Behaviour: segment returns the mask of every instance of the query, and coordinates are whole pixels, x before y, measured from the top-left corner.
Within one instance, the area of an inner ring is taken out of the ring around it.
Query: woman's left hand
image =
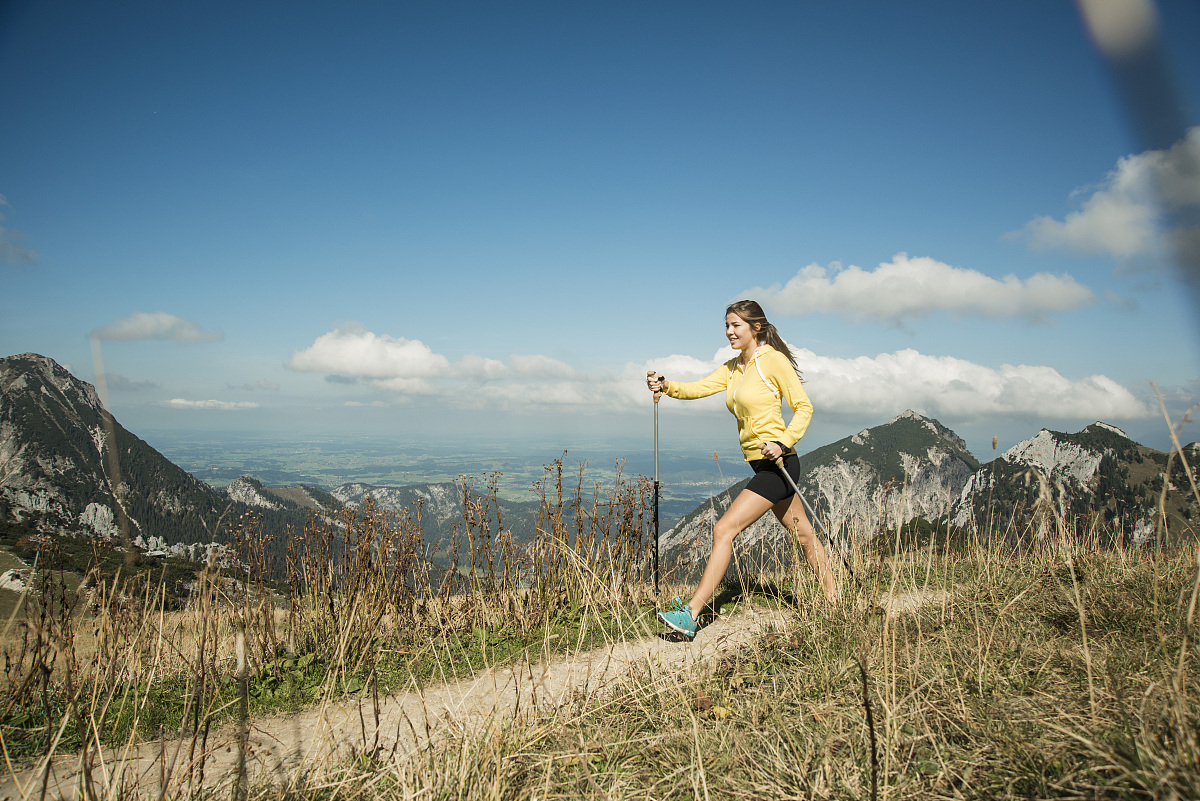
[[[760,447],[760,452],[763,458],[773,461],[779,458],[783,455],[782,449],[778,443],[772,441],[764,444]]]

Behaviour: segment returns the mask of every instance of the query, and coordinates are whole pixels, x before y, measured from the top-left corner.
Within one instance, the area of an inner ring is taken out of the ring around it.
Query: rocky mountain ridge
[[[302,527],[310,511],[337,506],[331,496],[313,488],[303,494],[309,499],[274,496],[253,479],[242,480],[232,495],[215,489],[174,464],[122,426],[104,409],[94,386],[79,380],[51,359],[32,353],[0,359],[0,525],[14,526],[35,536],[48,534],[107,541],[151,555],[203,562],[216,553],[222,563],[232,562],[228,547],[232,529],[246,511],[261,510],[260,531],[280,539],[288,526]]]
[[[419,510],[421,527],[426,542],[431,544],[442,556],[450,553],[455,533],[464,533],[463,497],[464,485],[453,482],[448,482],[393,486],[378,486],[357,482],[349,482],[333,489],[331,495],[345,505],[361,508],[368,500],[378,509],[414,514]],[[510,533],[516,542],[531,541],[535,533],[539,502],[519,502],[496,499],[495,503],[500,515],[503,528]],[[465,490],[474,501],[482,502],[484,497],[480,488],[467,485]],[[489,525],[494,525],[494,513],[489,513]],[[492,531],[493,536],[500,532]]]
[[[241,476],[228,484],[223,491],[230,500],[251,507],[267,510],[285,510],[296,511],[307,510],[311,512],[326,513],[336,511],[341,501],[331,493],[314,486],[302,484],[286,487],[269,487],[251,476]]]
[[[157,535],[168,529],[178,542],[196,542],[212,538],[207,533],[226,505],[222,497],[205,484],[176,466],[122,427],[105,411],[93,386],[76,379],[56,362],[35,354],[24,354],[0,360],[0,511],[2,518],[20,518],[37,528],[108,538],[118,535],[124,525],[130,537]]]
[[[1193,531],[1200,512],[1178,458],[1133,442],[1120,428],[1099,421],[1074,434],[1043,430],[983,465],[967,449],[964,442],[944,425],[908,410],[882,426],[871,428],[801,456],[800,491],[820,520],[820,530],[842,550],[919,519],[930,524],[984,532],[989,536],[1023,536],[1039,513],[1043,529],[1049,522],[1048,510],[1069,523],[1099,515],[1111,539],[1140,545],[1156,534],[1159,503],[1163,503],[1171,528]],[[712,526],[734,497],[749,482],[747,478],[703,504],[660,537],[660,558],[665,569],[694,575],[710,551]],[[737,550],[752,561],[768,561],[787,558],[785,531],[772,515],[766,515],[740,535]],[[1194,443],[1182,449],[1194,475],[1200,460],[1200,445]]]
[[[311,514],[326,516],[337,525],[341,506],[360,507],[370,500],[376,509],[415,515],[419,510],[421,526],[433,561],[449,560],[454,535],[463,529],[462,488],[453,482],[383,487],[351,482],[329,491],[314,486],[268,487],[253,476],[241,476],[219,491],[183,470],[125,429],[103,407],[94,386],[77,379],[51,359],[33,353],[0,359],[0,522],[15,524],[29,531],[128,543],[146,555],[205,562],[215,552],[226,562],[232,529],[247,511],[260,515],[259,532],[272,535],[275,549],[284,547],[286,529],[301,530]],[[531,538],[536,525],[537,503],[498,502],[504,525],[518,540]]]
[[[383,487],[351,482],[329,491],[307,485],[274,489],[247,475],[219,491],[182,470],[124,428],[104,410],[94,388],[49,359],[34,353],[0,359],[0,523],[17,524],[28,530],[107,539],[124,538],[147,553],[203,560],[230,537],[221,527],[251,509],[261,514],[264,528],[281,545],[286,526],[302,527],[310,514],[336,515],[341,506],[360,507],[369,500],[379,509],[419,512],[427,543],[445,558],[463,524],[462,486],[452,483]],[[1132,442],[1119,428],[1099,422],[1073,434],[1044,430],[982,465],[955,433],[938,422],[908,410],[891,420],[801,456],[801,490],[836,543],[859,542],[918,518],[935,524],[1009,535],[1025,520],[1050,506],[1063,518],[1100,514],[1113,537],[1137,543],[1152,537],[1160,497],[1173,525],[1190,526],[1199,513],[1178,458]],[[747,481],[741,481],[697,507],[660,537],[664,568],[702,565],[715,519]],[[777,554],[784,539],[781,527],[768,515],[738,539],[741,551]],[[517,541],[532,537],[538,521],[538,503],[498,503],[497,511]],[[1183,450],[1194,470],[1200,456],[1194,443]]]

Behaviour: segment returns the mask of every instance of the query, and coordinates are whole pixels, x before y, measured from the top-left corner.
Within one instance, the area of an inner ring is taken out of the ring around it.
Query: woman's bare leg
[[[836,603],[840,597],[839,589],[829,563],[827,554],[805,512],[803,502],[798,495],[793,494],[792,497],[775,504],[772,510],[786,530],[797,538],[807,563],[813,570],[829,601]]]
[[[699,584],[689,604],[693,620],[699,620],[699,615],[726,573],[732,554],[733,541],[738,534],[765,514],[773,506],[771,501],[750,490],[742,490],[714,527],[712,551]]]

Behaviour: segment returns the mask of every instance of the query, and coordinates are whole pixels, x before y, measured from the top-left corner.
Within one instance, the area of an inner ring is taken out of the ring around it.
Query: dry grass
[[[810,591],[795,604],[790,625],[735,656],[685,674],[635,673],[615,694],[584,698],[555,718],[525,722],[450,743],[406,763],[349,765],[297,788],[261,788],[257,797],[512,798],[979,798],[1194,798],[1200,796],[1200,689],[1195,664],[1200,652],[1191,636],[1198,571],[1196,551],[1183,549],[1154,558],[1131,552],[1094,552],[1082,544],[1056,556],[1013,558],[1009,553],[979,552],[964,557],[914,553],[859,568],[880,586],[881,597],[946,592],[951,599],[896,616],[884,614],[872,603],[847,603],[830,610]]]
[[[531,548],[517,548],[500,524],[495,477],[460,480],[465,515],[448,561],[468,566],[463,572],[441,568],[422,539],[419,505],[398,515],[373,508],[346,511],[337,519],[313,519],[303,532],[289,532],[285,565],[271,565],[269,544],[252,515],[234,522],[230,534],[244,569],[218,569],[215,563],[201,574],[185,612],[169,612],[166,587],[93,573],[81,585],[68,575],[42,569],[18,619],[11,621],[2,643],[3,675],[0,684],[0,743],[9,761],[77,751],[85,762],[100,749],[168,732],[192,738],[189,761],[202,766],[211,727],[233,718],[245,730],[252,714],[267,714],[354,693],[377,692],[382,682],[444,681],[519,654],[544,641],[549,653],[562,643],[602,638],[621,623],[620,614],[583,615],[585,609],[629,609],[647,594],[639,573],[648,560],[647,482],[618,481],[585,497],[581,476],[574,489],[564,488],[561,463],[554,463],[539,487],[543,493],[541,534]],[[284,585],[269,583],[269,576],[283,574]]]
[[[1195,627],[1200,568],[1195,532],[1173,532],[1172,544],[1150,550],[1112,549],[1099,520],[1070,524],[1047,505],[1018,549],[984,531],[969,542],[918,547],[876,539],[854,551],[841,605],[829,606],[807,573],[758,576],[749,565],[740,574],[753,584],[723,586],[716,608],[747,600],[786,612],[788,624],[728,658],[669,673],[645,663],[616,688],[582,697],[548,715],[506,718],[484,731],[466,731],[410,757],[361,754],[349,763],[326,762],[287,783],[251,786],[244,771],[233,796],[286,801],[301,798],[873,798],[1200,798],[1200,646]],[[27,623],[24,656],[8,653],[3,746],[9,755],[31,736],[12,722],[19,713],[45,729],[32,753],[74,749],[85,764],[105,742],[135,739],[167,726],[193,737],[192,770],[203,762],[209,727],[226,718],[246,728],[263,707],[262,689],[320,665],[315,698],[376,690],[397,670],[426,685],[505,660],[513,652],[551,657],[564,641],[576,648],[642,634],[650,589],[644,572],[648,551],[645,485],[619,485],[604,497],[564,488],[559,464],[543,484],[544,537],[525,552],[501,536],[485,491],[469,496],[461,546],[472,567],[465,574],[439,573],[420,557],[419,509],[399,520],[368,508],[333,525],[314,525],[289,547],[289,601],[281,610],[262,584],[206,584],[189,612],[172,619],[150,595],[102,604],[107,614],[85,619],[44,609]],[[99,625],[94,645],[84,646],[80,620]],[[86,791],[133,797],[97,780]],[[211,792],[201,778],[180,791],[181,796]],[[86,646],[101,656],[91,666],[77,658]],[[170,692],[184,701],[166,716]]]

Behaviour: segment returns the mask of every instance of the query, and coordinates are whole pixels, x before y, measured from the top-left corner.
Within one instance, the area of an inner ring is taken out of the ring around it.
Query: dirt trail
[[[484,726],[517,718],[528,719],[563,706],[581,694],[601,694],[619,685],[637,664],[655,671],[680,672],[754,644],[765,632],[784,628],[787,611],[757,608],[745,603],[735,616],[718,618],[689,643],[656,636],[557,657],[549,663],[528,663],[485,670],[468,679],[396,693],[380,699],[378,719],[371,699],[331,703],[293,715],[253,719],[246,752],[246,771],[250,783],[269,781],[283,784],[310,771],[334,765],[356,753],[374,750],[401,759],[437,740],[479,731]],[[112,797],[120,786],[133,789],[142,797],[186,794],[191,780],[187,766],[187,742],[167,739],[123,750],[104,749],[92,768],[93,788],[101,798]],[[41,770],[10,771],[0,782],[0,800],[82,798],[82,769],[77,756],[59,756]],[[238,755],[236,730],[229,726],[211,734],[203,763],[203,787],[208,791],[226,792],[236,780]],[[940,591],[893,592],[874,601],[876,610],[893,617],[910,613],[927,604],[946,604],[951,593]]]
[[[415,689],[381,698],[377,721],[372,699],[330,703],[296,715],[254,719],[245,756],[249,782],[269,781],[284,783],[312,769],[326,767],[354,754],[374,749],[402,758],[438,739],[475,731],[490,723],[537,715],[562,706],[580,694],[602,693],[618,685],[636,664],[648,665],[651,670],[681,671],[754,643],[767,630],[784,626],[784,612],[745,606],[736,617],[719,619],[701,630],[693,643],[677,642],[657,636],[567,655],[547,663],[525,664],[485,670],[470,678],[421,690]],[[179,794],[188,787],[187,742],[168,740],[148,743],[124,750],[105,749],[92,765],[93,787],[102,798],[120,787],[136,788],[138,795]],[[44,771],[35,769],[9,773],[0,784],[0,800],[40,799],[47,770],[46,798],[82,798],[82,767],[77,756],[63,756],[53,759]],[[230,788],[237,775],[237,738],[235,729],[228,726],[210,735],[203,767],[203,786],[210,791]]]

